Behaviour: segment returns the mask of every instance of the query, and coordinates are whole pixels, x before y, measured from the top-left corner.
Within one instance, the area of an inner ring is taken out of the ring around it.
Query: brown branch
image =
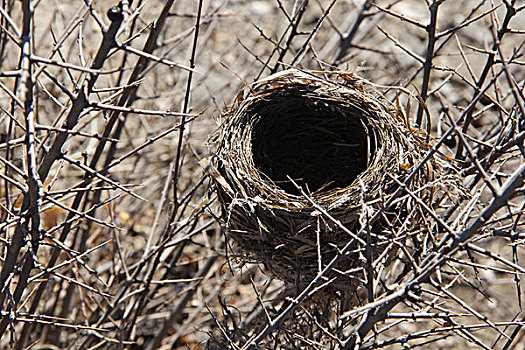
[[[429,7],[430,13],[430,22],[428,26],[427,24],[426,30],[428,34],[428,40],[425,61],[423,67],[423,74],[422,83],[420,89],[420,95],[423,102],[419,104],[416,119],[416,127],[421,127],[422,120],[424,109],[423,104],[426,100],[430,82],[430,75],[432,68],[432,62],[434,55],[434,50],[436,39],[437,24],[437,20],[438,10],[442,0],[433,0]]]

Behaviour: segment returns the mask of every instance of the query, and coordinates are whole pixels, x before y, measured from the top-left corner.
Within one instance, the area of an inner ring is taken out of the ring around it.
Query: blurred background
[[[304,312],[293,327],[286,323],[274,327],[267,319],[279,316],[289,300],[281,295],[283,283],[264,274],[260,266],[240,258],[220,228],[224,222],[210,182],[199,162],[211,154],[207,141],[242,88],[269,75],[291,67],[307,70],[352,72],[374,83],[378,93],[404,110],[413,128],[425,130],[441,155],[450,159],[451,172],[464,178],[464,191],[431,209],[457,235],[470,228],[486,207],[497,209],[458,250],[449,255],[428,281],[421,282],[418,296],[404,294],[393,308],[382,314],[358,342],[363,349],[392,348],[464,349],[468,347],[507,349],[523,347],[522,267],[524,230],[522,184],[504,186],[524,160],[524,1],[496,0],[425,1],[421,0],[246,0],[24,1],[0,0],[0,165],[1,349],[175,349],[232,348],[327,349],[348,348],[369,310],[380,310],[381,302],[363,309],[338,309],[326,328],[317,327],[318,316]],[[431,232],[446,233],[438,219],[429,215]],[[300,307],[306,311],[314,301],[307,300]],[[262,340],[245,345],[259,334]]]

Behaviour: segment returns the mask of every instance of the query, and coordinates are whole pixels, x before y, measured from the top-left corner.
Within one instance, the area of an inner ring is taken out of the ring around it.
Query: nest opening
[[[253,161],[256,167],[277,185],[288,193],[299,194],[295,185],[289,181],[288,176],[300,186],[311,192],[328,190],[347,187],[366,169],[374,154],[375,146],[370,135],[373,131],[367,126],[361,110],[355,107],[336,105],[327,101],[294,96],[282,96],[278,98],[266,99],[253,105],[248,112],[255,122],[252,130],[252,141]]]

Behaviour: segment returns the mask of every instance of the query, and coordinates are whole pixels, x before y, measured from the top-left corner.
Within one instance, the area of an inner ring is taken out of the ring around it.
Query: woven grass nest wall
[[[310,282],[336,255],[343,246],[353,240],[351,252],[343,257],[328,277],[331,291],[350,291],[355,289],[363,278],[363,272],[366,236],[360,242],[319,211],[320,207],[355,235],[366,221],[367,215],[380,208],[397,187],[391,175],[402,182],[424,156],[427,145],[410,130],[402,114],[387,101],[381,101],[368,92],[368,83],[350,74],[329,73],[329,80],[320,73],[303,72],[294,69],[284,71],[257,82],[243,90],[234,105],[225,112],[225,120],[211,139],[215,152],[207,167],[215,181],[228,237],[236,243],[237,251],[247,258],[262,263],[269,273],[293,286],[303,286]],[[407,223],[404,216],[414,204],[410,196],[405,196],[373,225],[369,238],[376,258],[380,255],[387,241],[391,241],[400,225],[417,225],[415,216]],[[407,187],[415,190],[432,179],[432,171],[425,165]],[[430,203],[431,194],[429,189],[421,198]]]

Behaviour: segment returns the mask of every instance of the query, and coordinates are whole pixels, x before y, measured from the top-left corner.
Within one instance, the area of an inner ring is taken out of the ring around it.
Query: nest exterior
[[[353,233],[359,232],[368,214],[379,209],[398,186],[392,177],[402,182],[420,162],[426,153],[427,146],[407,124],[402,113],[387,101],[377,98],[368,91],[370,84],[350,74],[330,72],[332,79],[326,79],[322,75],[293,69],[281,72],[253,84],[240,93],[235,104],[225,112],[224,122],[211,138],[214,154],[208,164],[208,169],[215,182],[224,217],[227,235],[245,257],[263,263],[267,271],[285,282],[297,286],[305,286],[335,257],[339,250],[349,242],[354,242],[350,253],[343,257],[328,277],[331,281],[331,287],[341,291],[354,291],[360,278],[357,274],[343,272],[356,271],[365,264],[364,247],[312,205],[312,200]],[[403,196],[373,227],[371,236],[375,256],[380,255],[385,242],[396,237],[396,227],[402,225],[410,206],[414,204],[410,196]],[[429,181],[433,171],[425,165],[409,184],[408,189],[416,190]],[[430,202],[430,190],[423,195],[419,197]],[[300,193],[298,185],[309,198]]]

